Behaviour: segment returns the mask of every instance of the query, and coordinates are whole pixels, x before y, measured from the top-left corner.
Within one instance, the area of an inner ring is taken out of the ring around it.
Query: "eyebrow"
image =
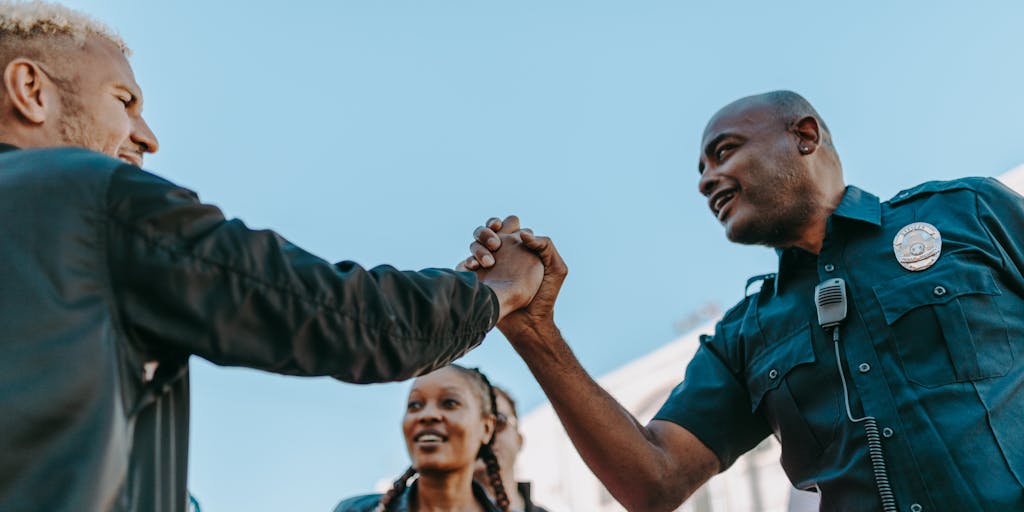
[[[706,144],[703,150],[703,155],[710,160],[713,156],[714,148],[724,140],[735,135],[730,132],[722,132],[717,135],[710,141]],[[705,168],[705,165],[703,161],[699,161],[698,167],[698,171],[702,174]]]

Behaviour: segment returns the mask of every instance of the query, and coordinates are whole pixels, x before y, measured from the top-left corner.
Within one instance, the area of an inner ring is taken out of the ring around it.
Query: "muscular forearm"
[[[506,334],[545,392],[575,446],[588,466],[618,501],[632,511],[673,510],[707,478],[707,470],[693,471],[694,475],[689,474],[690,468],[682,467],[658,444],[654,435],[643,426],[586,372],[562,338],[556,326],[551,325]]]

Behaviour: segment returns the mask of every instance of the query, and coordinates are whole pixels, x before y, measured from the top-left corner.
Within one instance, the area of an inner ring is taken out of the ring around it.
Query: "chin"
[[[739,222],[735,219],[729,219],[724,225],[726,238],[731,242],[741,244],[748,244],[757,243],[750,241],[751,237],[749,226],[745,226],[742,222]]]
[[[757,229],[758,226],[753,225],[731,222],[726,225],[726,238],[731,242],[743,245],[771,245],[762,230]]]
[[[461,465],[449,460],[432,460],[429,459],[416,461],[412,464],[419,473],[432,473],[436,474],[443,473],[450,473],[465,469],[466,465]]]

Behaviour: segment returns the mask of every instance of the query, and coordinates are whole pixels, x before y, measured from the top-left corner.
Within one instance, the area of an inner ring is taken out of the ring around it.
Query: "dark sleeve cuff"
[[[489,325],[489,330],[494,328],[500,318],[500,303],[495,292],[488,286],[482,283],[479,285],[486,289],[490,297],[490,300],[492,312],[491,321]]]

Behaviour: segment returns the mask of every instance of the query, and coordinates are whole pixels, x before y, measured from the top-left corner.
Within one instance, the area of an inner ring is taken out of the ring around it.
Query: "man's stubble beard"
[[[85,118],[84,109],[74,90],[63,90],[60,98],[62,113],[59,124],[60,130],[61,144],[97,150],[91,142],[89,134],[89,124]]]
[[[788,247],[798,240],[803,230],[812,219],[816,209],[816,188],[806,179],[801,170],[788,166],[778,166],[782,169],[776,172],[776,177],[770,184],[766,184],[758,188],[745,190],[746,201],[756,207],[756,215],[745,228],[729,237],[732,242],[748,245],[761,245],[777,248]]]

